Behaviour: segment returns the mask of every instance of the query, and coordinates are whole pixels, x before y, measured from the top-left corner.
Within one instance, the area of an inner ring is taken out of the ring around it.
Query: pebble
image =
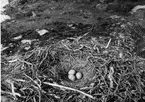
[[[29,50],[31,47],[32,46],[28,46],[24,47],[25,50]]]
[[[22,35],[18,35],[20,36],[17,36],[12,39],[17,40],[18,40],[22,38]]]
[[[32,40],[24,39],[20,41],[24,44],[26,43],[31,44],[32,42]]]
[[[48,30],[43,29],[41,30],[36,30],[39,34],[41,36],[48,32]]]
[[[137,10],[141,9],[145,9],[145,5],[139,5],[135,6],[131,11],[131,14],[135,13]]]

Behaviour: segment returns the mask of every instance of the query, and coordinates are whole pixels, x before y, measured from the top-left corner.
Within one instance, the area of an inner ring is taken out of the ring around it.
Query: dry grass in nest
[[[57,64],[58,59],[53,57],[50,53],[49,48],[51,47],[46,46],[44,47],[39,47],[32,50],[22,55],[21,54],[17,54],[8,57],[2,56],[2,81],[2,85],[7,88],[4,90],[2,90],[2,94],[6,94],[15,100],[18,100],[22,98],[22,99],[28,98],[29,96],[30,100],[36,100],[35,98],[38,98],[39,102],[40,102],[42,98],[42,94],[44,94],[48,92],[50,94],[47,96],[51,97],[54,96],[58,98],[61,97],[54,94],[55,89],[55,87],[64,90],[67,90],[77,92],[82,94],[91,98],[95,98],[94,97],[84,92],[71,87],[70,83],[69,86],[65,86],[66,84],[62,82],[63,80],[61,76],[62,76],[67,73],[63,70],[57,70],[56,68],[56,64],[58,68],[60,66],[59,61]],[[31,95],[26,96],[28,95],[25,92],[28,91],[28,90],[33,93],[35,93],[36,97],[32,99]],[[54,91],[50,92],[44,88],[46,85],[50,85],[48,87]],[[53,86],[54,88],[50,87],[50,86]],[[65,85],[60,85],[63,84]]]

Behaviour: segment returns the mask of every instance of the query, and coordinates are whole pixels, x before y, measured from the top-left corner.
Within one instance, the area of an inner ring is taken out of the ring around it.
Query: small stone
[[[76,78],[79,79],[83,78],[82,77],[82,73],[78,72],[76,74]]]
[[[69,74],[68,77],[71,81],[74,81],[75,80],[75,76],[71,74]]]
[[[21,41],[24,45],[25,43],[30,44],[32,43],[32,40],[26,39],[21,40]]]
[[[67,73],[70,75],[74,75],[76,71],[72,69]]]
[[[45,29],[39,30],[37,29],[36,31],[38,32],[40,36],[41,36],[48,32],[49,31]]]
[[[135,6],[131,11],[131,14],[135,13],[137,10],[141,9],[145,9],[145,5],[139,5]]]
[[[29,46],[24,47],[25,50],[28,50],[32,47]]]
[[[20,36],[17,36],[12,39],[17,40],[18,40],[22,38],[22,35],[18,35]]]

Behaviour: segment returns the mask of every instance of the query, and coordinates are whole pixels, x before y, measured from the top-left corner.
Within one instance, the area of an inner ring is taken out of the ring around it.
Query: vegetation
[[[83,15],[75,17],[75,20],[71,20],[64,20],[67,13],[76,15],[81,14],[73,11],[71,4],[66,6],[67,10],[65,12],[62,5],[60,4],[64,12],[64,18],[58,19],[52,18],[49,23],[47,17],[41,20],[39,17],[26,17],[25,19],[19,18],[18,14],[12,14],[14,18],[17,18],[15,23],[9,20],[2,23],[2,36],[1,69],[1,88],[2,102],[144,102],[145,98],[145,75],[144,42],[144,28],[137,23],[130,20],[122,16],[112,15],[108,15],[108,17],[98,17],[96,16],[91,18],[91,13],[86,14],[85,9]],[[68,72],[72,69],[82,74],[81,79],[72,81],[68,77]],[[44,0],[39,4],[42,4],[38,11],[43,12],[43,16],[48,16],[48,11],[43,11],[46,7]],[[56,1],[51,4],[48,6],[56,7],[59,11]],[[41,29],[45,29],[46,32],[43,35],[39,34]],[[35,7],[38,2],[35,2],[35,5],[31,10],[37,9]],[[55,13],[50,14],[49,16],[56,17]],[[97,17],[98,21],[91,22]],[[25,2],[21,2],[20,6],[26,3]],[[47,21],[39,24],[39,21],[43,21]],[[28,8],[33,6],[29,4]],[[84,21],[76,22],[82,19]],[[28,24],[28,27],[24,26]],[[12,29],[15,29],[13,33]],[[35,21],[35,23],[31,22]]]

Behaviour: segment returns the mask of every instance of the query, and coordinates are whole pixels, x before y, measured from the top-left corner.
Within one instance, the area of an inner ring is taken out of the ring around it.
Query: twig
[[[105,48],[108,48],[111,41],[111,39],[109,39],[108,43]]]
[[[68,87],[56,84],[47,82],[44,82],[44,84],[45,84],[57,87],[63,88],[69,90],[75,91],[80,93],[93,99],[95,99],[93,96],[83,92],[79,90]]]
[[[13,93],[6,91],[1,90],[1,94],[6,94],[10,95],[15,99],[16,99],[16,95],[20,97],[22,96],[18,93],[15,93],[15,96]],[[2,100],[2,102],[3,102],[3,101]]]
[[[15,89],[14,84],[11,80],[7,80],[7,81],[11,86],[11,91],[13,92],[9,93],[11,92],[2,91],[8,94],[10,94],[14,96],[15,99],[16,97],[17,96],[21,97],[22,96],[18,93],[16,93],[14,89]]]
[[[48,53],[48,52],[47,50],[44,58],[43,58],[39,65],[41,65],[47,57]]]

